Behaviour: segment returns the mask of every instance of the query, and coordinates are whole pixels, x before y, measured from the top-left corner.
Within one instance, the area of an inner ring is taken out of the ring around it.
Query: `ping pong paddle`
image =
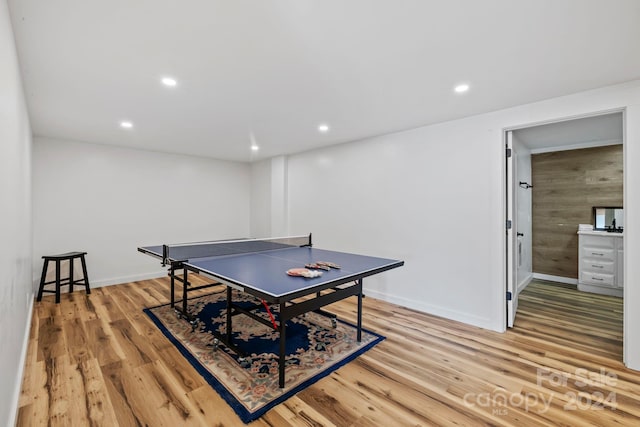
[[[318,271],[315,271],[304,268],[294,268],[287,270],[287,274],[291,276],[297,276],[301,277],[310,278],[318,277],[322,275],[322,272]]]
[[[320,261],[316,262],[317,265],[327,267],[329,268],[340,269],[340,266],[334,263],[330,262],[323,261]]]
[[[330,270],[330,267],[326,265],[319,263],[310,263],[305,265],[305,267],[309,269],[320,269],[328,271]]]

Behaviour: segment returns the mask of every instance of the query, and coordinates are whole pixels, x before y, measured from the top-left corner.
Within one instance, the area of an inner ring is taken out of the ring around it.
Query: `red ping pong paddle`
[[[318,277],[322,275],[322,272],[318,271],[315,271],[304,268],[294,268],[287,270],[287,274],[291,276],[297,276],[301,277],[310,278]]]

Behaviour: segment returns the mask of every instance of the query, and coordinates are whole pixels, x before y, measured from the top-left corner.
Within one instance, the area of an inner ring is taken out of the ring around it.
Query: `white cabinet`
[[[578,290],[623,297],[623,238],[622,233],[613,233],[593,231],[579,231],[579,265]]]

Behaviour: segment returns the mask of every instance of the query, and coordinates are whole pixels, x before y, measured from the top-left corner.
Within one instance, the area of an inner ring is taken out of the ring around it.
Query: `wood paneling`
[[[612,145],[601,147],[537,154],[531,155],[532,181],[532,250],[533,254],[532,264],[533,272],[570,278],[578,278],[578,245],[577,230],[578,224],[593,224],[592,211],[593,206],[623,206],[623,145]]]
[[[579,292],[574,287],[556,286],[534,280],[520,295],[515,327],[504,333],[497,333],[418,312],[370,298],[364,298],[364,326],[388,337],[382,343],[267,413],[252,426],[322,426],[543,425],[605,425],[636,426],[640,424],[640,373],[626,369],[622,363],[622,299]],[[83,292],[62,295],[61,304],[53,304],[53,295],[44,297],[35,307],[19,406],[18,426],[58,425],[107,426],[242,426],[234,412],[200,376],[144,314],[141,309],[168,302],[169,286],[166,278],[95,289],[88,298]],[[328,307],[342,319],[354,321],[357,313],[354,297]],[[605,373],[606,382],[591,378]]]

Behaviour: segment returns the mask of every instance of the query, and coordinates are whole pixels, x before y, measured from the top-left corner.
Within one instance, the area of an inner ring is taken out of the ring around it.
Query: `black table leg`
[[[170,279],[170,302],[172,309],[175,305],[175,271],[174,266],[170,267],[170,275],[169,273]]]
[[[187,268],[183,268],[183,289],[182,310],[182,315],[188,318],[187,311],[187,296],[188,292],[187,288],[188,280],[188,272]]]
[[[56,304],[60,302],[60,290],[61,284],[60,273],[60,269],[61,263],[59,259],[56,259],[56,283],[55,296],[55,300]]]
[[[279,387],[284,389],[285,383],[285,376],[286,342],[286,315],[285,317],[286,304],[283,302],[280,306],[280,314],[279,337],[279,342],[280,346],[279,351]]]
[[[73,293],[74,289],[74,258],[69,259],[69,293]]]
[[[362,282],[363,278],[358,280],[359,291],[358,295],[357,322],[357,342],[361,342],[362,328],[362,301],[363,297],[362,288]]]
[[[226,291],[226,326],[227,342],[230,343],[232,342],[232,288],[229,286],[227,286]]]
[[[48,267],[49,259],[45,259],[43,262],[43,266],[42,270],[41,279],[37,296],[37,301],[41,301],[44,287],[45,286],[46,278]]]

